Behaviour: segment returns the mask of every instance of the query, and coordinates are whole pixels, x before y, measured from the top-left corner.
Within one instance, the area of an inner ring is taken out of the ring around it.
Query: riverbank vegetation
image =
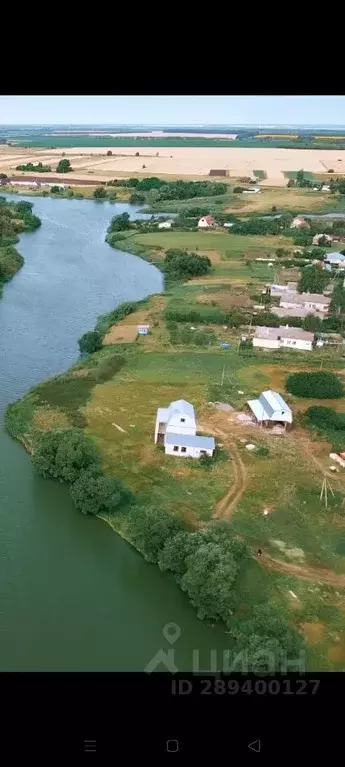
[[[24,259],[17,251],[15,246],[19,240],[20,233],[33,231],[39,227],[41,223],[40,219],[32,213],[32,203],[27,202],[9,203],[5,198],[0,196],[0,296],[1,296],[3,285],[13,277],[16,273],[24,264]]]
[[[339,668],[345,659],[332,655],[344,617],[345,601],[336,590],[331,578],[341,581],[345,573],[343,522],[344,480],[338,475],[328,510],[320,503],[320,466],[327,471],[329,446],[326,432],[315,442],[304,413],[319,403],[312,388],[307,396],[288,392],[287,380],[292,373],[317,373],[322,364],[335,373],[340,367],[339,352],[333,346],[306,352],[280,350],[272,354],[241,343],[241,335],[248,332],[256,301],[261,302],[266,282],[272,280],[272,267],[256,258],[276,258],[277,249],[290,250],[292,240],[278,234],[255,235],[220,232],[139,232],[128,227],[128,217],[114,223],[110,224],[107,239],[114,247],[134,252],[158,264],[165,274],[165,292],[140,302],[127,302],[98,319],[95,329],[88,329],[78,344],[84,355],[68,372],[44,382],[8,408],[5,424],[9,432],[28,446],[40,471],[56,472],[49,475],[68,482],[76,508],[85,513],[97,513],[153,563],[171,574],[197,610],[199,617],[213,623],[219,621],[229,633],[234,646],[248,651],[250,668],[261,672],[266,670],[261,650],[272,647],[278,671],[284,652],[296,659],[303,648],[303,635],[307,636],[307,666],[312,669]],[[153,435],[156,409],[182,397],[194,403],[200,432],[216,436],[217,449],[212,462],[174,459],[154,444]],[[248,399],[255,398],[267,387],[281,392],[296,414],[293,429],[281,438],[235,420]],[[300,268],[274,266],[275,278],[299,279]],[[254,319],[258,325],[270,316],[265,301]],[[345,414],[344,397],[328,400],[340,415]],[[309,633],[314,625],[321,626],[316,644],[309,643]],[[213,406],[214,401],[229,404],[233,412],[221,412]],[[138,337],[137,325],[147,322],[150,333]],[[189,274],[189,265],[203,264],[202,272]],[[250,453],[245,448],[245,442],[254,442],[256,449]],[[258,561],[253,555],[261,547],[264,556]],[[96,449],[89,454],[84,438]],[[96,458],[83,466],[84,455]],[[330,582],[323,583],[324,572],[330,573]]]

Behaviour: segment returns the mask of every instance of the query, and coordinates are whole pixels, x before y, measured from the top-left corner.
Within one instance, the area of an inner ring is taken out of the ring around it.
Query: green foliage
[[[33,231],[41,225],[40,219],[32,213],[33,204],[29,202],[23,201],[17,203],[11,202],[7,202],[5,197],[0,197],[0,291],[3,284],[10,279],[20,269],[24,262],[23,258],[16,250],[14,245],[18,240],[18,233],[26,231]]]
[[[173,327],[167,327],[170,331],[170,342],[174,345],[183,345],[208,346],[216,343],[216,337],[214,332],[206,332],[198,330],[191,330],[189,326],[185,326],[180,329],[176,323],[173,323]]]
[[[344,393],[343,385],[341,381],[334,373],[323,371],[305,372],[291,374],[287,380],[286,387],[288,392],[297,396],[309,398],[332,399],[342,397]]]
[[[78,478],[81,471],[91,465],[99,463],[99,456],[98,451],[95,445],[89,437],[85,436],[82,430],[71,428],[51,431],[41,434],[38,438],[32,458],[34,467],[41,477],[48,478],[53,478],[57,479],[61,482],[74,483]]]
[[[130,529],[131,539],[136,547],[142,552],[146,560],[153,563],[157,562],[166,541],[172,538],[180,531],[182,526],[180,521],[167,512],[162,508],[143,506],[135,506],[130,509]]]
[[[317,266],[303,267],[300,279],[298,283],[298,290],[300,293],[304,292],[321,294],[330,280],[330,277],[328,273],[322,270]]]
[[[41,173],[45,173],[52,172],[52,168],[48,165],[43,165],[40,161],[38,164],[30,163],[19,165],[16,168],[16,170],[21,171],[28,171]]]
[[[345,291],[343,285],[343,278],[341,278],[336,281],[332,295],[331,306],[331,311],[337,314],[343,314],[345,310]]]
[[[309,407],[305,414],[305,419],[307,424],[311,429],[316,431],[328,439],[332,446],[332,449],[336,452],[343,452],[345,449],[345,414],[335,412],[332,408],[322,407]]]
[[[60,186],[56,185],[52,185],[51,188],[51,194],[61,194],[64,192],[64,188]]]
[[[241,564],[248,556],[247,548],[242,541],[232,539],[229,524],[219,522],[213,524],[202,530],[192,533],[180,533],[166,542],[159,559],[159,565],[162,570],[170,570],[174,575],[182,590],[186,591],[192,604],[197,608],[198,618],[215,621],[220,620],[225,622],[229,619],[234,602],[235,579]]]
[[[307,331],[314,332],[318,332],[320,331],[322,326],[322,322],[320,318],[314,315],[311,314],[306,316],[303,320],[303,329]]]
[[[56,171],[58,173],[67,173],[72,171],[73,169],[69,160],[67,159],[64,159],[60,160],[57,166]]]
[[[255,452],[256,455],[264,457],[268,457],[270,454],[269,448],[267,446],[261,445],[263,446],[258,446]]]
[[[115,232],[119,232],[127,230],[133,227],[130,221],[130,217],[128,213],[125,212],[112,218],[109,226],[107,231],[109,235]]]
[[[122,302],[117,308],[106,314],[99,316],[97,322],[95,330],[99,332],[102,338],[103,338],[111,326],[133,313],[146,304],[146,300],[133,302]]]
[[[287,660],[298,662],[300,652],[304,649],[304,637],[290,624],[279,609],[270,604],[260,604],[253,607],[249,616],[231,616],[227,624],[232,638],[236,641],[234,651],[246,658],[248,670],[260,675],[268,672],[284,670]]]
[[[196,253],[192,253],[178,249],[169,249],[166,254],[163,266],[165,274],[171,279],[182,280],[187,280],[195,276],[199,276],[208,273],[212,266],[211,260],[206,256],[201,256]]]
[[[97,351],[101,348],[102,344],[102,337],[100,333],[96,330],[85,333],[78,341],[79,348],[81,353],[86,353],[91,354]]]
[[[104,187],[98,187],[94,190],[93,194],[93,198],[101,200],[102,199],[106,199],[107,197],[107,193]]]
[[[121,505],[129,500],[129,493],[125,490],[121,481],[115,478],[103,474],[97,465],[91,465],[88,469],[83,469],[80,473],[76,481],[71,485],[70,490],[71,496],[76,508],[84,514],[91,514],[96,515],[102,513],[115,513]]]

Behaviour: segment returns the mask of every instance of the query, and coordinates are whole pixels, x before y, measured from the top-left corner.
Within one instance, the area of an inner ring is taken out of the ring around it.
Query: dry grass
[[[232,179],[245,176],[252,176],[254,169],[261,168],[267,173],[267,179],[260,183],[264,186],[286,186],[285,172],[302,168],[311,173],[324,172],[325,166],[334,168],[335,173],[345,173],[345,150],[337,150],[336,154],[329,148],[318,150],[232,147],[230,142],[229,147],[210,147],[206,148],[188,147],[179,147],[159,148],[158,158],[156,147],[144,148],[136,158],[136,147],[109,147],[113,153],[111,157],[106,157],[107,147],[85,147],[57,149],[29,148],[0,146],[0,170],[13,170],[17,165],[29,162],[49,164],[54,168],[64,153],[76,167],[74,178],[89,178],[93,172],[99,181],[124,175],[155,175],[196,178],[207,177],[211,168],[225,168]]]
[[[301,627],[306,636],[307,642],[310,647],[316,645],[323,640],[325,632],[325,627],[322,623],[318,622],[307,622],[303,624],[302,623]]]
[[[57,428],[61,428],[70,426],[70,424],[67,416],[64,412],[60,411],[47,407],[41,407],[35,409],[33,418],[33,422],[36,427],[45,431],[50,430]]]
[[[113,325],[105,336],[103,341],[103,345],[107,345],[121,343],[130,343],[135,341],[138,334],[137,325],[129,324]]]
[[[216,303],[225,311],[229,310],[233,307],[242,307],[246,308],[252,306],[252,302],[249,297],[244,292],[241,294],[236,294],[230,290],[219,291],[214,293],[208,293],[200,295],[197,299],[197,303],[206,304],[212,303],[213,300]]]

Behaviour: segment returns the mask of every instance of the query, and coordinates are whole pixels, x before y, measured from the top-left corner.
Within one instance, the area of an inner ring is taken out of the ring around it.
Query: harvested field
[[[207,177],[212,167],[227,170],[230,177],[234,179],[242,176],[253,176],[255,169],[259,168],[268,177],[261,181],[262,186],[286,186],[285,173],[297,171],[300,167],[310,173],[323,173],[326,167],[334,169],[334,173],[339,174],[345,173],[345,150],[332,150],[327,148],[323,150],[258,148],[243,148],[231,146],[231,141],[228,147],[170,147],[160,148],[157,154],[157,147],[141,148],[140,156],[136,156],[136,147],[109,147],[113,154],[110,158],[106,156],[108,147],[92,147],[88,146],[73,148],[63,147],[64,154],[75,164],[79,178],[86,177],[88,171],[95,170],[99,178],[108,179],[122,173],[152,174],[176,176]],[[54,149],[30,148],[1,146],[0,151],[0,170],[13,168],[18,164],[40,161],[55,166],[62,155],[62,149]]]
[[[129,324],[122,325],[114,325],[105,336],[103,341],[103,345],[107,345],[121,343],[128,343],[133,342],[136,340],[138,333],[137,329],[137,325]]]

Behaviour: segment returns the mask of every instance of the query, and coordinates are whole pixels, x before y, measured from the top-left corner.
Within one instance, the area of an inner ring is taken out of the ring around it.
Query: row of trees
[[[322,294],[330,280],[330,273],[316,266],[306,266],[301,269],[301,275],[298,284],[298,291],[301,293],[305,292]]]
[[[43,173],[52,172],[52,168],[48,165],[43,165],[40,161],[38,164],[30,163],[19,165],[16,168],[16,170],[21,171],[33,171],[39,173]]]

